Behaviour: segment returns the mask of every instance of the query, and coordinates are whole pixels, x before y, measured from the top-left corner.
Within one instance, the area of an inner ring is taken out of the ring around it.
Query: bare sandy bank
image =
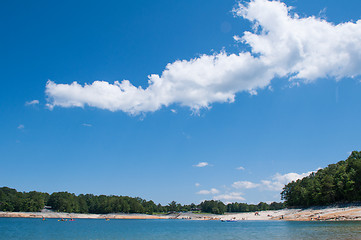
[[[331,206],[327,207],[318,207],[302,209],[286,209],[274,211],[261,211],[257,213],[243,213],[227,214],[220,217],[221,220],[232,220],[230,219],[239,220],[274,220],[297,221],[352,221],[361,220],[361,206],[346,206],[342,207],[336,206]]]
[[[197,220],[238,220],[236,221],[245,220],[263,220],[261,221],[270,220],[300,221],[355,221],[361,220],[361,206],[347,205],[343,206],[338,206],[318,207],[303,209],[285,209],[273,211],[264,211],[244,213],[227,213],[223,215],[196,214],[188,213],[182,213],[178,218],[190,219]]]
[[[0,212],[0,217],[25,218],[65,218],[88,219],[168,219],[204,220],[235,220],[239,221],[244,220],[274,220],[297,221],[350,221],[361,220],[361,206],[354,206],[351,205],[347,206],[318,207],[303,209],[285,209],[274,211],[266,211],[243,213],[227,213],[223,215],[205,214],[198,214],[190,212],[164,215],[131,214],[116,213],[108,214],[90,214],[68,213],[61,213],[49,211],[41,212]]]
[[[303,209],[296,209],[286,210],[283,215],[283,219],[283,220],[296,221],[357,221],[361,220],[361,206],[347,206],[343,207],[318,207]],[[282,216],[277,215],[272,219],[282,219]]]

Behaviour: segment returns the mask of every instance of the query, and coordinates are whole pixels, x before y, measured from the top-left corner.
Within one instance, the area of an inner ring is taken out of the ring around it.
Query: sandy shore
[[[27,218],[66,218],[89,219],[103,219],[107,218],[112,219],[178,219],[201,220],[238,220],[236,221],[245,220],[275,220],[298,221],[332,221],[361,220],[361,206],[345,206],[341,207],[337,206],[332,206],[330,207],[319,207],[303,209],[286,209],[274,211],[265,211],[245,213],[227,213],[223,215],[205,214],[197,214],[189,212],[181,213],[177,214],[159,215],[135,214],[124,214],[120,213],[108,214],[89,214],[67,213],[59,213],[50,211],[36,212],[0,212],[0,217]]]
[[[243,213],[227,214],[220,217],[221,220],[229,220],[233,219],[238,220],[275,220],[298,221],[352,221],[361,220],[361,206],[346,206],[342,207],[336,206],[332,206],[328,207],[318,207],[303,209],[286,209],[275,211],[261,211],[257,214],[253,212],[254,213]]]
[[[0,212],[0,217],[23,218],[60,218],[89,219],[107,219],[105,218],[113,219],[168,219],[171,217],[169,216],[160,215],[134,214],[124,214],[120,213],[108,214],[91,214],[69,213],[47,212]]]

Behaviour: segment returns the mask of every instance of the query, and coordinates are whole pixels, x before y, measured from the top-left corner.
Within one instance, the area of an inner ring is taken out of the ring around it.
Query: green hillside
[[[284,201],[285,200],[286,205],[291,207],[296,206],[301,207],[305,207],[321,205],[328,205],[338,203],[348,203],[361,201],[361,152],[353,151],[349,157],[344,161],[340,161],[335,164],[331,164],[326,168],[318,170],[317,172],[296,181],[291,182],[284,187],[281,196]]]

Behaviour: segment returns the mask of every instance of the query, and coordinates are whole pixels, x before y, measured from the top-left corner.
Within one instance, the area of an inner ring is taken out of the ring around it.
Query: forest
[[[361,152],[353,151],[346,160],[337,162],[336,164],[331,164],[324,168],[319,170],[315,173],[303,178],[285,185],[281,194],[281,198],[285,201],[286,206],[291,207],[304,207],[344,203],[361,202]]]
[[[261,202],[257,205],[242,203],[229,203],[227,205],[220,201],[212,200],[206,200],[199,204],[182,205],[174,201],[164,206],[160,204],[156,204],[152,201],[147,201],[138,197],[118,196],[112,195],[108,196],[104,195],[82,194],[76,195],[74,193],[62,192],[55,192],[51,194],[33,191],[29,192],[18,192],[17,190],[6,187],[0,188],[0,211],[19,212],[36,212],[40,211],[46,206],[50,207],[53,211],[59,212],[80,213],[95,213],[99,214],[114,213],[144,213],[149,214],[160,213],[183,212],[193,211],[194,212],[201,212],[218,214],[222,214],[226,212],[245,212],[280,209],[284,208],[284,203],[273,203],[269,204]]]

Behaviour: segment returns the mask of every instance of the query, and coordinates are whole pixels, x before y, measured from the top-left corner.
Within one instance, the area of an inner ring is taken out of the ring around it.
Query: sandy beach
[[[257,213],[244,213],[226,214],[220,217],[221,220],[232,220],[230,219],[239,220],[274,220],[297,221],[350,221],[361,220],[361,206],[356,206],[350,205],[339,207],[341,206],[318,207],[302,209],[286,209],[275,211],[261,211]]]
[[[185,212],[174,214],[146,215],[148,214],[126,214],[122,213],[98,214],[61,213],[49,211],[35,212],[0,212],[0,217],[27,218],[64,218],[87,219],[107,219],[105,218],[114,219],[176,219],[199,220],[235,220],[239,221],[244,220],[273,220],[296,221],[350,221],[361,220],[361,206],[356,206],[350,205],[348,206],[342,206],[318,207],[303,209],[285,209],[274,211],[266,211],[242,213],[227,213],[223,215],[218,215],[212,214]]]
[[[21,218],[60,218],[89,219],[107,219],[105,218],[114,219],[168,219],[171,217],[160,215],[134,214],[124,214],[120,213],[108,214],[91,214],[71,213],[49,212],[0,212],[0,217]]]

